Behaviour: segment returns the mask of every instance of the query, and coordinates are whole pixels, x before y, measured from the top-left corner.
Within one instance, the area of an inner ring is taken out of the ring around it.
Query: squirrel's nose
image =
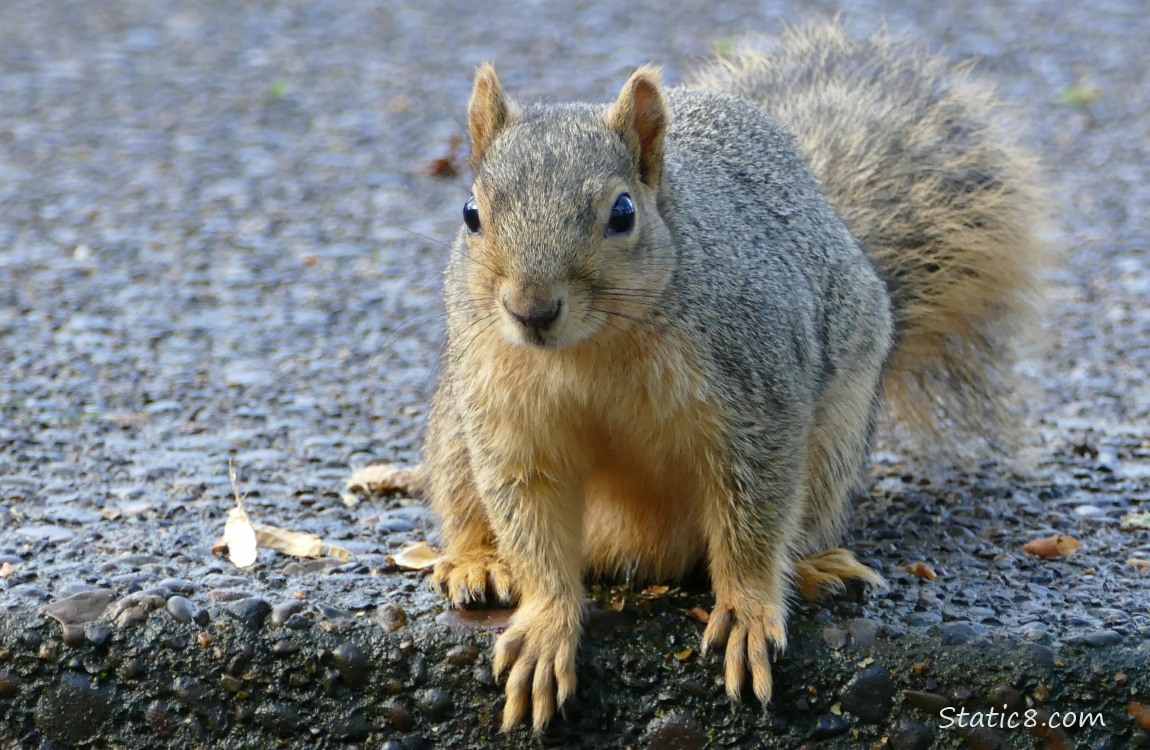
[[[533,300],[526,304],[514,304],[504,299],[503,304],[508,313],[521,324],[541,332],[548,330],[560,317],[562,310],[562,300],[551,301],[547,300]]]

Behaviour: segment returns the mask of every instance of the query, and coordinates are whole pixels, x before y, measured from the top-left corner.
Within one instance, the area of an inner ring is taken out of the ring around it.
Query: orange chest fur
[[[703,552],[701,517],[705,500],[722,491],[723,461],[721,413],[690,342],[645,331],[632,333],[626,342],[610,346],[596,340],[574,350],[544,351],[515,346],[492,347],[476,363],[468,403],[486,443],[513,464],[507,468],[523,477],[541,473],[571,484],[583,502],[584,555],[587,567],[598,574],[627,570],[648,578],[671,579],[688,572]]]

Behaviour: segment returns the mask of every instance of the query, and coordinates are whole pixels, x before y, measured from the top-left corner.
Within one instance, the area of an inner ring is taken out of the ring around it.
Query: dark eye
[[[635,208],[629,193],[621,193],[617,198],[612,208],[605,230],[605,236],[615,236],[629,234],[635,226]]]
[[[474,196],[470,196],[465,203],[463,209],[463,216],[464,222],[469,232],[475,234],[479,232],[481,228],[481,224],[477,205]]]

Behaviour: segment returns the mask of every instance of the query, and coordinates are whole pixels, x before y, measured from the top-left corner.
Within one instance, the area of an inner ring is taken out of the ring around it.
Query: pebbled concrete
[[[101,3],[6,0],[0,12],[0,747],[484,747],[502,698],[489,673],[490,631],[441,614],[441,601],[386,557],[414,539],[438,540],[434,521],[416,499],[380,498],[344,505],[342,479],[370,460],[414,461],[440,339],[438,275],[467,190],[467,178],[426,175],[460,133],[472,66],[492,58],[513,97],[610,100],[635,64],[656,60],[676,82],[699,56],[739,35],[846,10],[845,24],[860,35],[880,21],[956,58],[974,55],[1010,101],[1047,175],[1066,264],[1053,273],[1046,342],[1026,359],[1019,408],[1028,443],[1019,465],[972,462],[929,469],[895,439],[878,446],[870,496],[860,504],[848,544],[892,583],[888,591],[800,608],[793,619],[793,649],[778,663],[778,698],[769,711],[726,705],[715,664],[700,661],[694,607],[710,605],[704,592],[600,591],[581,660],[578,701],[543,743],[593,747],[971,747],[1138,747],[1150,744],[1134,703],[1150,706],[1147,573],[1127,560],[1150,559],[1150,534],[1128,515],[1150,507],[1150,129],[1146,10],[1134,0],[1071,5],[1037,2],[799,2],[515,4],[344,2],[117,0]],[[267,551],[245,572],[210,551],[234,502],[229,459],[253,520],[316,533],[354,553],[354,560],[298,561]],[[1100,711],[1106,726],[1058,733],[944,729],[943,708],[1006,706],[1018,711]],[[1083,547],[1068,558],[1041,561],[1020,551],[1026,541],[1055,532],[1077,536]],[[906,571],[921,560],[939,576],[931,581]],[[525,730],[499,742],[534,745]]]

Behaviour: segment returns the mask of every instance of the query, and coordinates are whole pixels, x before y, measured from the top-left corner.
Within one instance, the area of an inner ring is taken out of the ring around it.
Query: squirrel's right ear
[[[620,135],[631,151],[641,180],[652,187],[657,187],[660,180],[663,157],[664,136],[669,120],[669,115],[662,91],[660,71],[656,67],[645,65],[637,69],[626,82],[617,100],[606,112],[607,124]]]
[[[501,131],[510,123],[515,111],[514,104],[508,100],[493,66],[489,63],[484,63],[477,69],[472,92],[468,106],[468,126],[470,138],[470,150],[469,163],[474,171],[488,148]]]

